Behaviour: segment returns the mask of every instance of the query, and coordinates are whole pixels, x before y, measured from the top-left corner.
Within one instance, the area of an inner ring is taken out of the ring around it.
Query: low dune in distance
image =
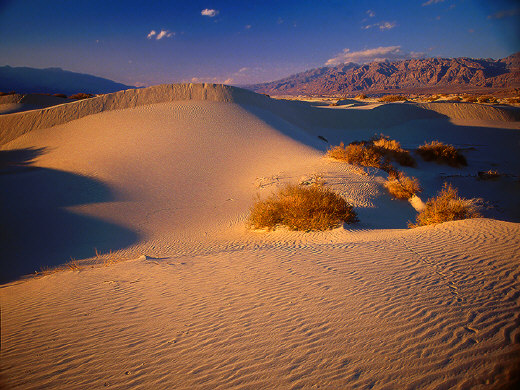
[[[124,91],[35,110],[0,115],[0,157],[2,258],[0,296],[2,308],[2,371],[0,385],[16,389],[43,388],[214,388],[508,388],[518,381],[519,348],[520,196],[520,126],[518,110],[464,103],[395,103],[358,107],[325,107],[310,103],[278,100],[237,88],[210,84],[176,84]],[[411,203],[391,198],[382,185],[388,175],[379,169],[364,169],[323,157],[329,146],[369,138],[382,131],[412,151],[426,141],[438,140],[455,145],[464,152],[469,166],[458,168],[417,160],[417,166],[399,168],[420,180],[422,202],[435,195],[446,180],[456,186],[465,198],[482,198],[482,218],[407,229],[417,214]],[[354,206],[360,222],[323,232],[251,231],[245,224],[256,195],[264,198],[286,183],[309,183],[317,177]],[[502,173],[496,180],[480,180],[478,173],[492,169]],[[48,271],[27,279],[20,277],[48,267]],[[58,273],[51,268],[65,264]]]

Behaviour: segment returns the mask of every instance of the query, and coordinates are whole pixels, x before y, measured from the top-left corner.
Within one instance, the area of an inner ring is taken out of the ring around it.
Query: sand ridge
[[[185,101],[154,95],[158,90],[175,91],[174,87],[162,86],[147,91],[157,102],[140,94],[117,95],[133,107],[110,109],[123,102],[105,100],[71,103],[49,109],[67,113],[58,125],[33,129],[0,146],[2,165],[0,201],[4,209],[2,275],[7,283],[0,286],[2,358],[0,384],[16,389],[105,387],[118,388],[371,388],[508,387],[518,379],[519,345],[520,214],[514,214],[519,191],[514,172],[520,165],[515,149],[520,139],[518,123],[489,118],[485,121],[453,120],[435,112],[404,104],[390,104],[362,110],[366,115],[349,108],[338,110],[277,101],[245,91],[243,100],[227,87],[184,88]],[[469,167],[457,169],[420,161],[416,168],[402,168],[409,174],[418,176],[423,186],[422,201],[435,194],[445,180],[455,181],[466,197],[486,194],[492,202],[485,218],[406,230],[416,213],[411,204],[393,199],[382,188],[387,173],[374,169],[362,169],[324,158],[325,151],[331,143],[369,138],[381,129],[370,126],[388,120],[385,130],[409,149],[435,137],[465,149]],[[325,232],[251,231],[246,226],[247,213],[257,194],[263,198],[286,183],[309,183],[317,176],[355,206],[361,222]],[[67,263],[67,270],[19,280],[19,276],[46,266]],[[508,174],[497,181],[479,181],[476,172],[492,166]],[[99,103],[99,112],[75,118],[68,107],[82,107]]]

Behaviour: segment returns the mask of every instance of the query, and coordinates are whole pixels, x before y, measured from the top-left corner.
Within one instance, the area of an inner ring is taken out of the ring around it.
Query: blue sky
[[[127,84],[141,86],[173,82],[223,82],[236,85],[275,80],[308,69],[350,61],[359,63],[385,59],[394,60],[415,57],[453,57],[502,58],[520,50],[520,4],[512,0],[382,0],[366,1],[342,0],[189,1],[32,0],[0,0],[0,65],[61,68],[72,71],[93,74]]]

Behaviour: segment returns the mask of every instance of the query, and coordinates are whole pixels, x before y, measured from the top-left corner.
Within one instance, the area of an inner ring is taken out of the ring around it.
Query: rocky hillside
[[[520,87],[520,52],[499,60],[487,59],[455,58],[437,58],[413,59],[394,62],[375,62],[363,65],[351,63],[344,64],[333,67],[323,67],[296,74],[277,81],[249,86],[253,91],[275,95],[325,95],[367,93],[439,93],[474,92],[493,91]]]

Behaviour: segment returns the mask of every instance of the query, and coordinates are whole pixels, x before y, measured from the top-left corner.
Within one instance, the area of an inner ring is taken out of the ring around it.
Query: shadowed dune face
[[[5,282],[20,276],[40,271],[42,267],[50,267],[64,263],[72,258],[79,259],[94,256],[94,247],[100,251],[113,250],[128,246],[137,240],[137,234],[130,230],[102,220],[68,211],[66,207],[113,201],[117,198],[106,185],[94,179],[62,171],[31,166],[29,162],[44,152],[40,149],[0,151],[0,161],[4,166],[22,168],[10,173],[0,174],[2,218],[0,229],[2,240],[2,257],[0,267],[0,282]]]

